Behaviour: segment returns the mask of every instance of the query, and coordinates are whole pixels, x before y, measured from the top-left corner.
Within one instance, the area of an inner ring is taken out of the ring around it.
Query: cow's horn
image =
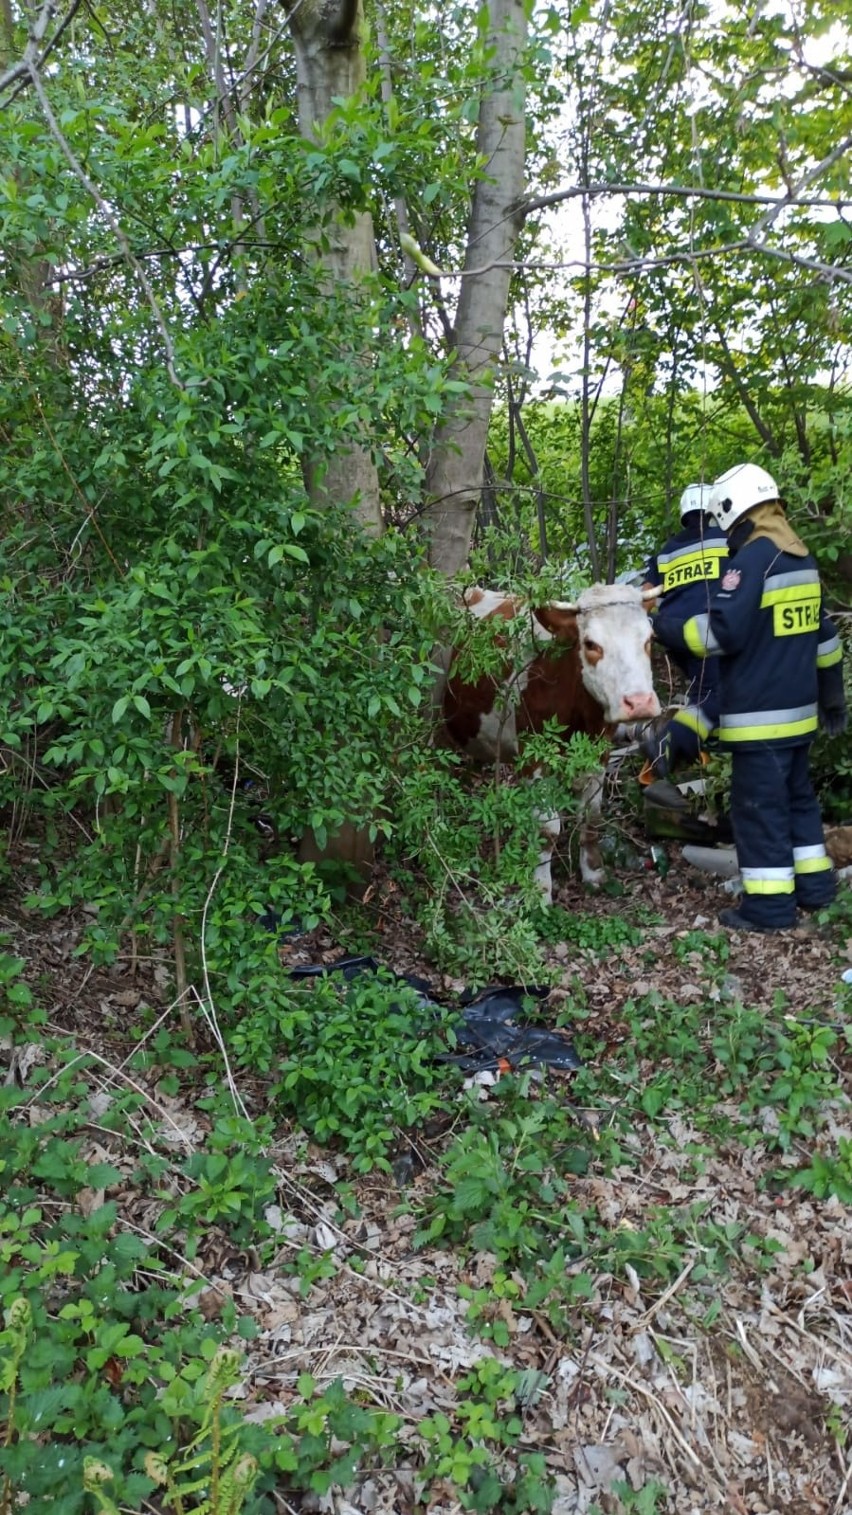
[[[579,606],[575,603],[553,601],[548,608],[564,612],[577,614],[579,611]]]
[[[659,598],[662,592],[662,586],[655,586],[644,587],[640,592],[643,603]]]

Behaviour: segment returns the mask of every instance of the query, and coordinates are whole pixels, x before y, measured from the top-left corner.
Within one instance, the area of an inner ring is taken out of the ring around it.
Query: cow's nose
[[[623,703],[630,719],[649,719],[658,715],[661,709],[658,697],[654,691],[624,695]]]

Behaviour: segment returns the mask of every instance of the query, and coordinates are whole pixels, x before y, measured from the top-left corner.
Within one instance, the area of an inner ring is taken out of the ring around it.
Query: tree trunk
[[[494,394],[494,378],[501,351],[515,245],[523,219],[525,144],[525,90],[522,69],[527,27],[524,0],[491,0],[489,36],[492,79],[482,87],[476,151],[485,165],[484,175],[475,184],[469,225],[466,258],[454,330],[456,353],[452,376],[468,381],[470,393],[451,397],[434,439],[426,476],[427,508],[424,514],[432,565],[447,576],[455,574],[467,561],[482,484],[486,441]]]
[[[299,126],[303,135],[313,140],[332,109],[334,100],[358,95],[365,86],[366,68],[362,42],[363,13],[361,0],[285,0],[296,55]],[[356,499],[355,512],[365,530],[378,535],[383,526],[377,470],[368,451],[352,443],[338,447],[330,458],[312,459],[305,468],[305,482],[312,505],[322,508]],[[361,212],[350,226],[338,218],[325,229],[329,246],[315,252],[330,289],[354,282],[377,266],[371,216]],[[353,383],[357,383],[358,353],[352,353]]]
[[[362,42],[363,20],[362,0],[285,0],[296,56],[299,129],[304,137],[315,140],[336,99],[356,97],[365,88],[366,68]],[[368,450],[349,442],[336,448],[330,457],[309,458],[303,469],[306,488],[313,507],[323,509],[354,500],[355,513],[365,531],[378,536],[384,528],[377,470]],[[323,228],[328,246],[316,245],[316,256],[330,291],[356,282],[377,265],[371,216],[361,212],[350,225],[338,217]],[[375,855],[368,829],[347,823],[320,848],[310,830],[301,839],[299,855],[302,862],[332,859],[352,864],[365,882]],[[351,353],[352,384],[356,386],[360,354]]]

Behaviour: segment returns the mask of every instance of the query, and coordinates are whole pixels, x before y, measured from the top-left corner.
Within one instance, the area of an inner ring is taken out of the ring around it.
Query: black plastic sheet
[[[545,1002],[549,991],[539,987],[493,985],[481,990],[465,990],[461,996],[461,1010],[453,1028],[460,1052],[440,1054],[440,1060],[469,1073],[489,1071],[516,1071],[526,1067],[547,1066],[562,1072],[578,1070],[582,1063],[569,1037],[563,1031],[526,1023],[529,1000]],[[428,981],[416,975],[398,974],[384,968],[372,956],[349,956],[328,963],[298,965],[290,970],[290,977],[299,980],[339,974],[348,982],[365,973],[380,974],[416,990],[421,1007],[444,1017],[448,1011],[435,997]]]
[[[527,1014],[524,1002],[532,997],[544,1000],[546,991],[501,986],[484,991],[465,1005],[457,1035],[460,1042],[475,1050],[446,1058],[467,1071],[499,1070],[504,1064],[513,1070],[525,1066],[547,1066],[563,1071],[574,1071],[582,1065],[570,1039],[561,1030],[521,1023]]]

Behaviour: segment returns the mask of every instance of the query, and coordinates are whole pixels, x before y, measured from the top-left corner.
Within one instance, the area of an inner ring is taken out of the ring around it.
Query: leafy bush
[[[835,1195],[841,1204],[852,1205],[852,1139],[838,1136],[836,1146],[836,1153],[814,1150],[808,1164],[794,1173],[788,1180],[789,1186],[803,1189],[822,1200]]]
[[[504,1515],[549,1515],[556,1491],[543,1454],[521,1451],[523,1432],[523,1406],[534,1402],[541,1389],[541,1375],[509,1369],[495,1358],[484,1357],[458,1381],[461,1397],[456,1410],[457,1429],[444,1413],[437,1413],[419,1422],[418,1432],[427,1450],[425,1476],[456,1485],[462,1509],[484,1512],[498,1510]]]
[[[364,192],[347,177],[346,130],[310,154],[282,109],[222,158],[206,138],[194,148],[151,77],[151,126],[144,131],[103,58],[84,100],[61,71],[52,84],[67,143],[88,161],[96,123],[98,150],[90,171],[134,215],[172,229],[188,260],[157,260],[157,297],[144,298],[123,264],[90,301],[88,289],[73,280],[56,324],[21,271],[17,251],[70,265],[97,262],[104,229],[99,214],[49,132],[34,155],[30,102],[22,98],[0,123],[5,156],[34,192],[12,196],[3,210],[4,244],[13,250],[1,267],[0,404],[7,430],[0,460],[0,805],[39,835],[36,904],[53,913],[86,902],[91,917],[82,948],[109,962],[129,932],[161,957],[170,952],[184,1007],[211,990],[225,1020],[247,992],[262,993],[268,972],[241,918],[268,909],[308,926],[328,913],[330,889],[321,872],[297,856],[293,842],[312,832],[320,847],[347,822],[381,835],[392,824],[386,802],[398,752],[422,737],[421,703],[431,677],[431,588],[417,542],[391,531],[377,541],[361,532],[350,499],[312,510],[305,473],[317,478],[336,449],[358,444],[375,454],[383,486],[408,493],[421,477],[407,438],[431,430],[447,375],[422,342],[403,337],[408,295],[365,278],[359,293],[322,287],[304,245],[328,205],[350,204]],[[266,251],[232,240],[232,196],[264,200]],[[273,840],[261,843],[245,780],[264,792]],[[371,352],[352,388],[352,352]],[[377,345],[376,324],[401,334]],[[62,195],[43,189],[65,179]]]
[[[570,1215],[573,1176],[586,1171],[590,1156],[588,1140],[573,1126],[570,1115],[554,1098],[529,1099],[527,1075],[520,1080],[505,1077],[498,1086],[498,1108],[486,1107],[484,1113],[474,1104],[469,1109],[470,1124],[459,1132],[442,1158],[443,1180],[440,1187],[422,1201],[418,1245],[436,1241],[467,1242],[476,1250],[494,1252],[498,1258],[523,1269],[535,1269],[538,1258],[569,1242],[577,1234]]]
[[[278,996],[251,1007],[231,1033],[231,1048],[239,1063],[273,1075],[269,1098],[277,1113],[292,1115],[319,1142],[340,1145],[352,1157],[356,1170],[390,1169],[389,1155],[400,1131],[421,1121],[441,1104],[448,1074],[437,1060],[454,1042],[452,1018],[424,1005],[417,991],[385,975],[365,973],[347,982],[333,975],[290,985]]]
[[[626,946],[637,946],[642,940],[642,929],[622,915],[607,915],[599,913],[569,912],[555,905],[550,909],[540,911],[535,918],[536,929],[540,939],[548,943],[569,942],[573,948],[596,953],[613,953]]]

